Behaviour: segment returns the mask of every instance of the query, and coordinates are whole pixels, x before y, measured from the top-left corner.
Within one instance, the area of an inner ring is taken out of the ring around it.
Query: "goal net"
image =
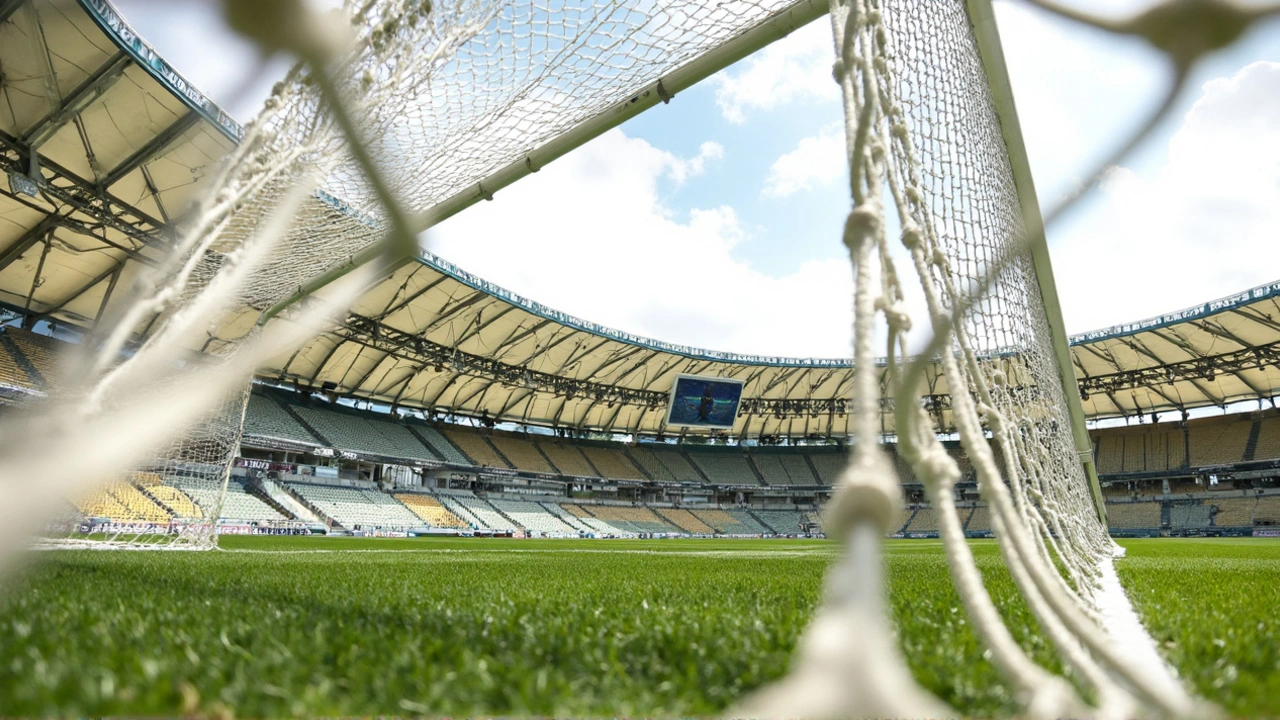
[[[836,52],[835,75],[843,90],[853,205],[843,232],[855,273],[855,446],[826,516],[826,527],[847,545],[847,556],[829,578],[829,599],[805,637],[792,676],[746,703],[745,715],[939,716],[951,713],[913,681],[896,649],[878,596],[876,547],[903,503],[897,472],[881,444],[881,388],[890,395],[897,452],[923,482],[938,521],[952,577],[975,632],[1028,716],[1194,716],[1208,711],[1186,693],[1154,652],[1140,658],[1115,640],[1110,618],[1128,604],[1109,564],[1121,549],[1111,541],[1073,432],[1084,428],[1073,416],[1074,387],[1036,205],[989,2],[980,0],[832,0],[830,15]],[[964,535],[954,492],[962,471],[938,434],[957,435],[974,470],[1005,565],[1046,641],[1054,647],[1075,684],[1035,664],[1006,627],[982,580]],[[950,409],[930,415],[922,403],[924,365],[936,362],[950,394]],[[906,338],[913,325],[931,339],[922,356],[908,356]],[[877,350],[889,356],[884,381],[875,366]],[[1133,620],[1139,644],[1151,642]],[[924,312],[909,312],[914,295]]]

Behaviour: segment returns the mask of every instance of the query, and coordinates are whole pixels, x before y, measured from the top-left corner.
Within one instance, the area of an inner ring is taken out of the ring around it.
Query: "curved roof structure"
[[[12,0],[0,3],[0,167],[8,177],[0,197],[0,301],[31,316],[87,324],[102,316],[117,288],[129,287],[138,269],[155,262],[171,242],[168,228],[188,203],[203,176],[243,135],[241,127],[162,59],[105,0],[81,0],[76,4],[44,0]]]
[[[0,304],[31,322],[46,318],[88,327],[110,309],[113,293],[165,250],[175,217],[199,188],[201,176],[242,136],[241,128],[140,39],[105,0],[80,0],[75,4],[36,0],[0,0],[0,161],[10,180],[0,188]],[[515,295],[427,253],[418,261],[399,268],[359,298],[346,322],[260,370],[267,379],[441,413],[487,415],[495,420],[630,433],[680,432],[662,425],[668,393],[676,374],[696,374],[743,380],[743,402],[733,435],[842,436],[849,432],[846,406],[852,378],[850,361],[738,355],[674,345],[605,328]],[[1121,417],[1273,397],[1280,382],[1280,283],[1172,314],[1071,338],[1086,413],[1093,418]],[[925,404],[943,428],[949,426],[949,391],[937,372],[929,372]]]

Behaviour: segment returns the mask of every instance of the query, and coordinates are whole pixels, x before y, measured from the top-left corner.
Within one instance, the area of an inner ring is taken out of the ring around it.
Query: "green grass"
[[[823,573],[836,554],[830,543],[794,541],[563,541],[302,539],[224,538],[223,545],[240,553],[50,553],[0,598],[0,715],[173,714],[186,711],[246,716],[411,714],[602,715],[704,715],[719,712],[744,693],[783,673],[797,637],[818,601]],[[1280,714],[1280,660],[1276,620],[1280,543],[1263,541],[1126,541],[1131,556],[1119,564],[1121,576],[1170,659],[1199,691],[1239,715]],[[1015,708],[968,626],[936,541],[907,541],[888,544],[891,602],[912,668],[922,683],[967,714],[1004,714]],[[973,544],[989,588],[1019,639],[1036,659],[1055,668],[1056,654],[1040,640],[990,542]]]

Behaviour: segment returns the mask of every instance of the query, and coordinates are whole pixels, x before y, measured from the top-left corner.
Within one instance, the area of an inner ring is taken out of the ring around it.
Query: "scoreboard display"
[[[667,426],[719,428],[732,428],[737,415],[743,387],[741,381],[685,375],[679,375],[672,387],[666,421]]]

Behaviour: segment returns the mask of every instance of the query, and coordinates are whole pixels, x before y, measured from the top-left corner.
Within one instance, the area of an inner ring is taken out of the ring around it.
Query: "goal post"
[[[995,105],[1008,154],[1012,178],[1017,188],[1030,253],[1051,337],[1076,450],[1089,485],[1099,520],[1106,525],[1107,513],[1095,464],[1092,443],[1088,434],[1075,371],[1056,286],[1044,224],[1026,150],[991,0],[966,0],[976,44],[984,65],[992,99]]]

